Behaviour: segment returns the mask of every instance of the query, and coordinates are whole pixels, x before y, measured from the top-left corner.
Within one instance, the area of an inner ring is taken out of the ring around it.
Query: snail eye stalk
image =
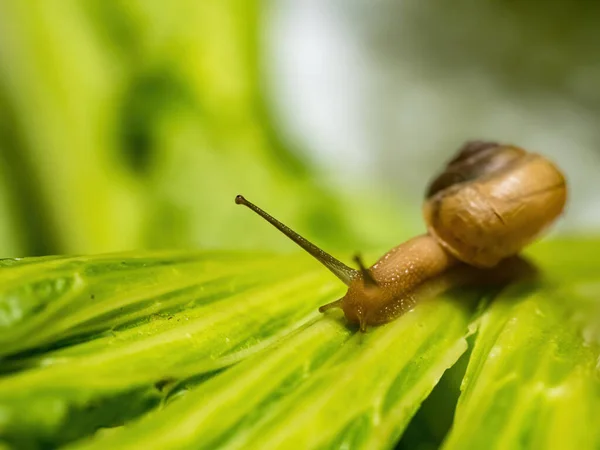
[[[355,277],[358,272],[351,268],[310,242],[306,239],[288,227],[239,194],[235,199],[235,203],[246,206],[275,227],[316,259],[348,286]]]
[[[359,268],[359,272],[361,273],[365,287],[366,288],[372,288],[380,286],[376,280],[375,280],[371,272],[364,264],[360,255],[356,254],[354,257],[355,262]]]

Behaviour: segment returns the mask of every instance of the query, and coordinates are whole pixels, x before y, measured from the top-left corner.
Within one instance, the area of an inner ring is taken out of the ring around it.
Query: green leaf
[[[247,448],[389,448],[399,436],[416,410],[446,369],[454,363],[466,348],[464,337],[468,322],[468,309],[449,298],[440,298],[434,302],[426,302],[392,324],[375,329],[365,335],[351,332],[336,318],[326,318],[318,320],[272,348],[213,378],[181,399],[136,425],[125,428],[92,443],[89,448]]]
[[[5,291],[0,296],[0,310],[12,312],[3,316],[22,320],[5,321],[5,329],[1,335],[6,353],[34,348],[32,352],[6,357],[2,364],[3,371],[15,373],[0,380],[0,436],[12,442],[55,443],[81,436],[101,426],[114,426],[156,404],[165,394],[154,385],[215,372],[263,347],[278,336],[287,334],[316,316],[316,308],[341,293],[342,286],[307,257],[254,257],[222,253],[153,257],[104,256],[84,258],[30,259],[17,263],[4,260]],[[42,284],[49,279],[43,296],[30,286]],[[78,282],[59,284],[55,282],[57,274]],[[79,429],[71,425],[74,418],[85,420]],[[131,412],[128,407],[139,402],[143,405]],[[46,352],[35,346],[50,347]],[[101,333],[90,336],[90,329]],[[99,295],[92,300],[90,291]],[[127,314],[119,315],[125,306]],[[60,342],[68,336],[71,342]]]
[[[599,408],[598,358],[600,354],[599,241],[558,241],[538,246],[527,255],[539,266],[539,278],[510,285],[474,318],[473,307],[481,298],[492,299],[494,291],[473,289],[432,296],[392,323],[361,333],[347,326],[341,312],[319,315],[317,307],[342,296],[345,286],[307,256],[250,255],[231,252],[164,253],[2,260],[0,274],[1,348],[0,375],[0,442],[19,448],[55,447],[66,444],[79,448],[392,448],[411,424],[411,419],[443,375],[466,352],[468,334],[477,331],[467,369],[453,427],[445,439],[444,448],[570,448],[594,448],[600,443],[594,413]],[[454,410],[451,397],[438,392],[421,412],[420,423],[444,424]]]
[[[340,438],[365,445],[394,441],[447,367],[451,366],[466,347],[464,339],[469,318],[468,307],[445,297],[423,304],[397,322],[356,335],[339,316],[325,318],[316,312],[317,307],[342,295],[344,286],[307,256],[280,257],[216,252],[210,253],[133,256],[113,255],[92,257],[4,260],[0,277],[4,277],[0,297],[3,325],[4,377],[0,379],[0,437],[13,444],[31,446],[58,445],[92,433],[97,428],[118,426],[157,406],[174,393],[190,388],[190,393],[144,421],[116,433],[114,439],[133,442],[159,439],[139,432],[137,427],[157,428],[153,421],[173,424],[173,431],[190,422],[185,416],[207,415],[199,401],[209,394],[220,413],[209,415],[221,428],[210,422],[204,427],[193,426],[180,437],[195,446],[206,441],[209,430],[218,443],[235,430],[247,443],[270,436],[275,447],[289,421],[299,424],[297,431],[314,430],[325,445],[336,446]],[[302,413],[306,405],[319,408],[309,417]],[[362,432],[347,434],[358,423]],[[167,435],[176,440],[176,431]]]
[[[278,260],[259,255],[251,257],[238,253],[214,252],[180,254],[171,252],[140,256],[122,255],[110,255],[90,257],[34,258],[0,261],[0,279],[3,289],[0,294],[0,355],[14,353],[39,346],[47,346],[70,337],[114,329],[115,327],[158,314],[165,315],[208,305],[261,284],[272,283],[307,267],[306,261],[282,258]]]
[[[512,448],[583,449],[600,447],[600,430],[598,418],[600,407],[600,280],[597,269],[600,265],[600,243],[596,241],[562,241],[538,247],[531,255],[544,270],[537,280],[513,286],[501,294],[481,318],[476,342],[464,380],[454,426],[445,443],[444,449]]]

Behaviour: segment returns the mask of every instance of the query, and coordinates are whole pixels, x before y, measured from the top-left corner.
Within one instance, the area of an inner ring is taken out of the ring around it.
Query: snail
[[[413,238],[391,249],[370,268],[365,267],[359,255],[354,257],[358,270],[352,269],[308,241],[240,195],[235,198],[237,204],[245,205],[272,224],[319,261],[348,286],[348,291],[342,298],[319,308],[320,313],[335,308],[341,308],[348,322],[359,325],[361,331],[366,331],[367,326],[384,324],[394,319],[407,310],[412,301],[415,291],[427,281],[443,274],[458,266],[466,265],[481,269],[493,268],[517,254],[551,225],[563,211],[566,201],[566,181],[558,167],[542,156],[515,146],[481,141],[466,142],[438,176],[433,179],[427,191],[423,211],[428,233]]]

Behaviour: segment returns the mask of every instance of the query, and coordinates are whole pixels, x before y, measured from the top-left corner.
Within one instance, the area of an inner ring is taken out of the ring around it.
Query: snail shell
[[[546,158],[518,147],[485,142],[473,142],[465,145],[456,157],[450,161],[444,171],[434,179],[428,190],[423,211],[428,230],[448,252],[463,262],[478,267],[493,267],[505,258],[515,255],[549,226],[563,211],[567,196],[566,182],[560,170]]]

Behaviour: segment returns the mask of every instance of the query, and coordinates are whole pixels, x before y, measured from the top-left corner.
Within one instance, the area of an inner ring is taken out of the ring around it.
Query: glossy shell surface
[[[441,245],[459,260],[478,267],[493,267],[502,260],[515,254],[541,234],[563,211],[567,196],[566,182],[562,173],[552,162],[537,154],[531,154],[517,147],[478,142],[467,144],[430,185],[423,211],[429,233],[437,239]]]

